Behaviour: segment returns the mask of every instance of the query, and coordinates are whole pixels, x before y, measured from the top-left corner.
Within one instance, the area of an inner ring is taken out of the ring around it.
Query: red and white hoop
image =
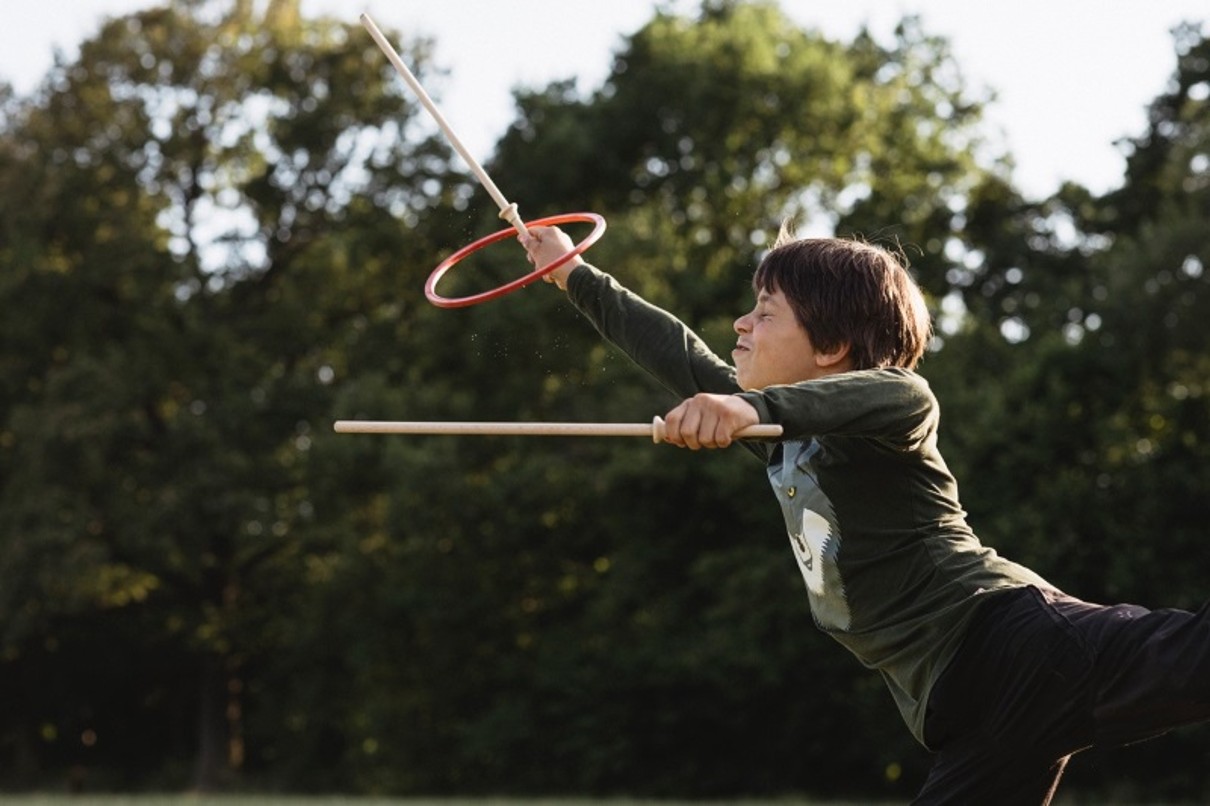
[[[458,263],[473,253],[487,246],[515,235],[514,229],[505,229],[479,239],[449,256],[431,273],[425,286],[425,295],[430,302],[438,307],[451,308],[464,307],[496,299],[530,284],[559,268],[574,257],[582,253],[598,240],[606,227],[603,217],[594,213],[571,213],[530,221],[527,226],[554,226],[570,223],[591,223],[595,225],[592,231],[569,251],[547,264],[523,276],[485,292],[454,298],[442,297],[436,290],[437,284],[444,275]]]

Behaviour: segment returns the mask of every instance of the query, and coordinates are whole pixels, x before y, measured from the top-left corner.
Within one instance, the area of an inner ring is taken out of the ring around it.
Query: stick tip
[[[659,416],[654,416],[652,423],[652,438],[654,443],[658,444],[665,441],[666,435],[665,421]]]

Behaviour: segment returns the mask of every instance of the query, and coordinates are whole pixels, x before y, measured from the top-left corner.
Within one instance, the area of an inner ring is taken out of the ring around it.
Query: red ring
[[[581,212],[558,215],[527,222],[526,226],[554,226],[570,223],[595,223],[591,233],[569,251],[545,266],[536,269],[528,274],[486,292],[458,298],[441,297],[436,291],[436,285],[443,275],[464,258],[487,246],[517,234],[516,228],[508,228],[484,237],[464,247],[448,257],[430,274],[425,286],[425,295],[430,302],[438,307],[449,308],[463,307],[493,300],[532,283],[557,269],[571,259],[585,251],[599,239],[606,227],[604,217],[594,213]]]

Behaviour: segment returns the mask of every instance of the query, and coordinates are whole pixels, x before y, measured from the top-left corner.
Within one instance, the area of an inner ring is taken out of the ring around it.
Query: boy
[[[781,423],[785,435],[776,443],[741,442],[765,461],[818,626],[883,676],[910,731],[935,757],[916,804],[1049,804],[1070,754],[1096,744],[1124,743],[1157,735],[1173,727],[1210,719],[1210,607],[1193,613],[1123,605],[1108,607],[1081,602],[981,544],[964,519],[956,484],[937,449],[938,405],[926,382],[914,372],[932,331],[924,298],[904,267],[890,252],[868,244],[838,239],[795,239],[785,230],[754,273],[755,309],[736,320],[732,368],[677,319],[641,299],[577,257],[548,276],[599,331],[684,400],[665,416],[668,443],[692,449],[727,447],[738,430],[759,423]],[[523,244],[535,265],[544,265],[573,247],[569,238],[557,228],[533,228]]]

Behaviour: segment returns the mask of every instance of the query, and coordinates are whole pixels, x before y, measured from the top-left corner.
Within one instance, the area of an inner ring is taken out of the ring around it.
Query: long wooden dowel
[[[665,423],[661,417],[655,417],[651,423],[512,422],[402,421],[380,421],[342,420],[335,423],[334,430],[339,433],[382,434],[458,435],[589,436],[615,436],[648,437],[657,443],[665,441]],[[781,425],[762,424],[748,427],[735,434],[739,438],[779,438],[783,433]]]
[[[467,164],[480,183],[500,208],[500,217],[509,222],[523,237],[529,233],[518,213],[516,205],[508,201],[480,164],[470,153],[431,98],[369,15],[362,12],[360,20],[372,38],[435,121],[451,145]]]

